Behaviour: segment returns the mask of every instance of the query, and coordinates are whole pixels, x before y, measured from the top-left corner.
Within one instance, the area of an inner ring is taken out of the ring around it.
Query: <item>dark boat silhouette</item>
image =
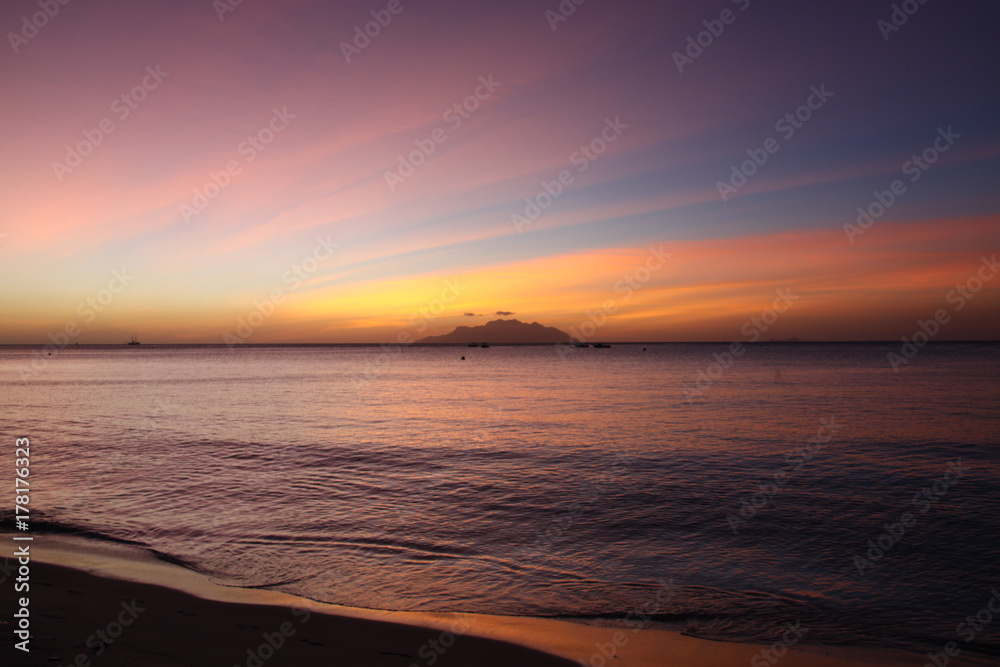
[[[490,347],[489,343],[485,342],[484,342],[479,346],[482,348],[488,348]]]
[[[128,345],[139,345],[141,344],[137,339],[136,333],[135,335],[134,333],[131,339],[127,344]]]
[[[595,348],[610,348],[611,346],[610,344],[604,343],[597,343],[593,344],[594,349]]]

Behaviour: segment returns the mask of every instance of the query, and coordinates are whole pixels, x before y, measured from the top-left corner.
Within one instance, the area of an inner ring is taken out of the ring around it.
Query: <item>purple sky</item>
[[[45,17],[41,3],[15,0],[0,11],[4,31],[0,229],[1,343],[45,343],[53,332],[69,331],[77,343],[121,342],[135,331],[147,342],[221,342],[255,313],[246,342],[367,342],[441,333],[489,319],[497,311],[567,329],[606,310],[599,337],[611,340],[737,340],[743,323],[771,305],[779,289],[801,296],[767,335],[823,340],[898,338],[943,307],[952,315],[940,339],[997,338],[1000,295],[988,261],[998,250],[1000,224],[1000,5],[988,2],[912,2],[904,23],[891,2],[583,2],[320,2],[246,0],[234,7],[210,0],[130,3],[72,0]],[[652,248],[671,257],[648,271]],[[858,228],[859,207],[876,215]]]

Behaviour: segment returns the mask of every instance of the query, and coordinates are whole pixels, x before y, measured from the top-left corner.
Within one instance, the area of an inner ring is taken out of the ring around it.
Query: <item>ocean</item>
[[[895,647],[934,652],[952,640],[968,651],[1000,656],[1000,614],[982,615],[1000,585],[1000,344],[933,343],[895,371],[886,359],[900,344],[752,344],[740,358],[727,358],[724,344],[623,344],[604,349],[545,346],[442,347],[314,346],[87,346],[42,353],[40,347],[0,347],[0,386],[7,439],[31,437],[31,529],[35,535],[73,533],[97,540],[128,542],[175,559],[223,584],[271,588],[333,603],[390,610],[457,611],[557,617],[611,627],[643,613],[650,623],[708,639],[771,642],[792,622],[807,628],[806,643]]]

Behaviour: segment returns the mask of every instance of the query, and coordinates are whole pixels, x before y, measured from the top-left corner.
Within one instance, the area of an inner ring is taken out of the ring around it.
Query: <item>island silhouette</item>
[[[507,320],[498,319],[479,326],[459,326],[448,334],[424,337],[415,342],[423,344],[466,344],[482,342],[497,344],[531,344],[564,343],[572,342],[572,336],[556,328],[544,326],[537,322],[527,323],[514,319]]]

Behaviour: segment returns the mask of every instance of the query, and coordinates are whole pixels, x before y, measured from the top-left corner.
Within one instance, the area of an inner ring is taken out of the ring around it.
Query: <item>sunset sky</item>
[[[500,2],[413,0],[326,3],[302,0],[179,0],[130,3],[72,0],[66,4],[18,0],[3,3],[0,199],[0,343],[45,343],[74,323],[73,343],[119,343],[136,333],[144,343],[218,343],[252,320],[245,342],[389,342],[405,331],[417,338],[508,316],[566,330],[606,311],[599,339],[618,341],[742,340],[741,325],[771,305],[780,289],[800,297],[764,337],[815,340],[898,340],[942,307],[952,314],[939,339],[1000,339],[1000,277],[988,260],[1000,251],[1000,10],[996,2],[912,2],[913,15],[896,14],[888,1],[805,2],[749,0],[702,2],[588,0],[564,17],[558,0]],[[878,198],[891,204],[866,227],[847,227]],[[670,256],[649,270],[653,250]]]

